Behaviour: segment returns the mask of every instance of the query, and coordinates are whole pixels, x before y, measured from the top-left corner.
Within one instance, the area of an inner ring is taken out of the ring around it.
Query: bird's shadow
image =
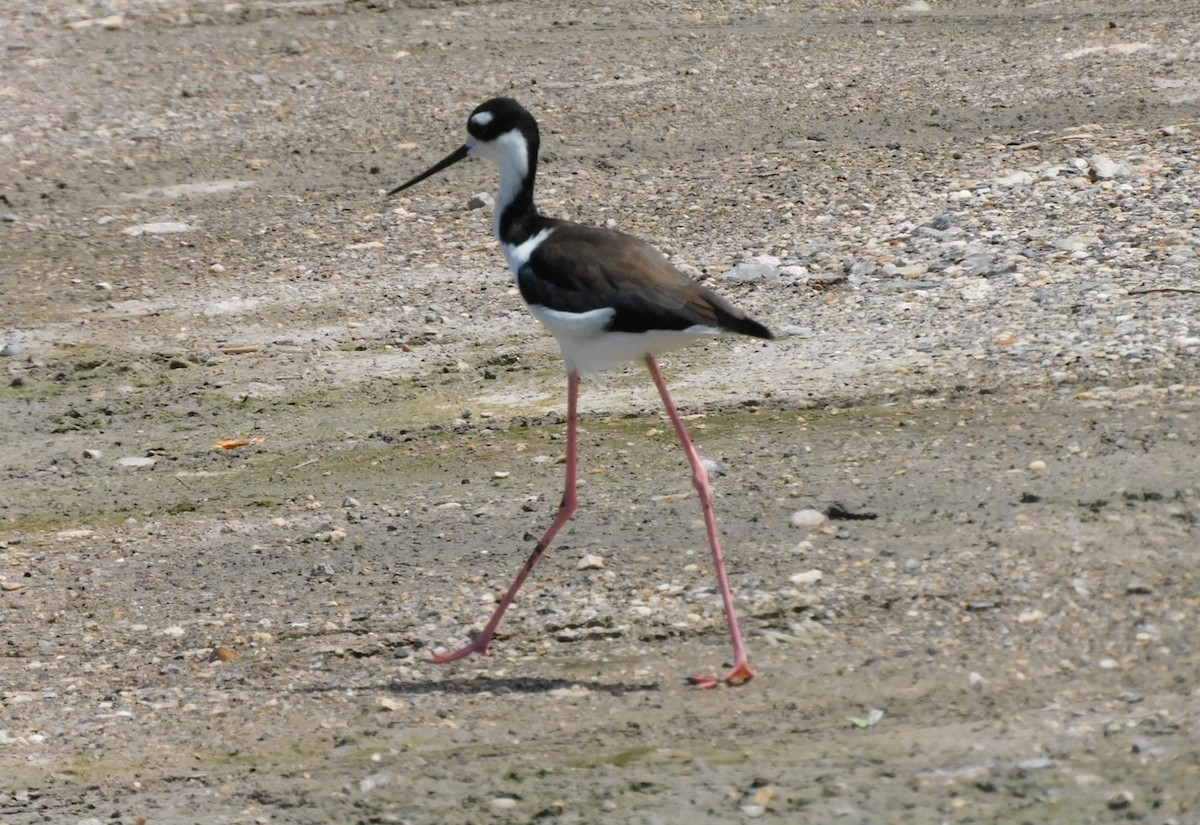
[[[590,692],[605,693],[615,697],[631,693],[657,692],[661,689],[658,683],[615,683],[536,677],[497,677],[477,676],[471,677],[415,681],[410,682],[392,681],[386,689],[398,695],[415,695],[444,693],[465,695],[489,692],[499,694],[511,693],[526,694],[548,693],[554,690],[580,688]]]
[[[406,696],[445,694],[454,695],[469,695],[486,693],[503,694],[534,694],[578,688],[583,692],[602,693],[617,697],[627,694],[657,692],[661,689],[659,683],[608,683],[592,681],[531,677],[505,677],[501,678],[478,676],[469,678],[453,678],[437,680],[407,681],[393,680],[385,684],[364,684],[350,685],[345,683],[319,684],[293,687],[294,692],[315,694],[344,691],[349,689],[382,693],[386,692]]]

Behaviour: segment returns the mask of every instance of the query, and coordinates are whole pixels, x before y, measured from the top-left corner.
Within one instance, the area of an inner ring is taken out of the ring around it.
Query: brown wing
[[[774,337],[772,332],[721,297],[679,272],[660,252],[642,240],[623,233],[556,220],[551,243],[540,244],[517,276],[523,298],[530,304],[576,314],[609,307],[615,311],[607,329],[620,332],[643,332],[653,330],[682,330],[699,325],[767,339]]]

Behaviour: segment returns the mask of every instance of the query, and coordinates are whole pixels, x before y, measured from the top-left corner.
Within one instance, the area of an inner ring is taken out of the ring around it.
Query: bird
[[[566,476],[563,495],[556,514],[482,631],[456,651],[432,654],[435,663],[453,662],[474,654],[486,654],[500,622],[528,576],[577,508],[577,410],[581,377],[605,373],[627,362],[643,361],[655,385],[692,470],[692,482],[699,495],[709,545],[733,648],[733,665],[721,676],[691,676],[687,681],[700,688],[742,684],[754,677],[740,630],[722,553],[707,470],[671,397],[655,356],[715,336],[734,334],[769,340],[773,332],[719,295],[682,273],[649,243],[633,235],[546,216],[535,206],[534,189],[540,146],[539,128],[534,116],[513,98],[497,97],[479,104],[467,118],[465,143],[425,171],[390,191],[392,197],[468,157],[486,158],[499,169],[499,188],[494,200],[493,229],[521,295],[532,315],[558,340],[567,373]]]

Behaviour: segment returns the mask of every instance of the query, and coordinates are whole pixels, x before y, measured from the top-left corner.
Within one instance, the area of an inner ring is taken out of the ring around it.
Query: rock
[[[1052,758],[1045,756],[1035,756],[1021,759],[1016,762],[1016,767],[1021,770],[1025,771],[1036,770],[1042,770],[1054,767],[1056,764]]]
[[[973,302],[983,301],[989,299],[994,289],[993,285],[985,279],[977,278],[960,288],[959,292],[964,301]]]
[[[158,459],[151,457],[122,457],[116,461],[118,466],[133,468],[153,468],[156,464]]]
[[[87,528],[79,528],[75,529],[64,530],[56,532],[56,537],[61,540],[70,540],[91,537],[95,532]]]
[[[492,196],[486,192],[480,192],[471,196],[466,203],[466,209],[471,210],[493,206],[494,200]]]
[[[180,233],[190,231],[195,228],[187,223],[176,221],[160,221],[135,225],[122,230],[123,234],[135,237],[143,235],[158,235]]]
[[[602,556],[589,553],[584,555],[576,565],[577,570],[581,570],[605,569],[605,561]]]
[[[359,781],[359,790],[363,793],[367,793],[390,782],[392,777],[390,774],[381,772],[367,776]]]
[[[812,529],[821,526],[827,519],[823,513],[817,510],[811,509],[795,511],[788,520],[791,527],[799,529]]]
[[[1023,185],[1027,185],[1033,182],[1034,178],[1031,173],[1022,170],[1013,173],[1004,177],[993,179],[992,183],[998,186],[1006,188],[1010,188]]]
[[[10,357],[18,355],[23,351],[23,347],[19,344],[15,343],[8,343],[1,347],[0,348],[0,357]]]
[[[1114,161],[1106,155],[1094,155],[1088,159],[1088,178],[1094,182],[1098,180],[1108,180],[1132,176],[1133,170],[1128,165]]]
[[[85,459],[100,459],[103,455],[102,451],[95,449],[83,449],[82,454]]]
[[[1123,789],[1112,796],[1107,800],[1107,807],[1112,810],[1122,810],[1129,807],[1133,804],[1135,797],[1133,793],[1127,789]]]
[[[773,282],[779,279],[778,259],[773,256],[761,255],[749,261],[743,261],[720,275],[719,280],[729,283],[738,283]]]
[[[961,262],[966,275],[974,277],[980,276],[990,277],[1014,271],[1017,267],[1011,262],[1003,261],[995,255],[988,253],[976,253],[965,257]]]
[[[795,574],[789,577],[789,581],[795,585],[804,585],[815,584],[823,579],[823,572],[818,569],[813,569]]]

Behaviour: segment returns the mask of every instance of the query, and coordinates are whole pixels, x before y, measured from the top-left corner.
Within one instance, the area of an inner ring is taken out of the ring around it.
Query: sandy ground
[[[859,250],[906,250],[898,236],[952,208],[965,225],[990,209],[995,244],[1114,233],[1121,192],[1066,206],[974,207],[971,182],[1100,152],[1193,173],[1200,6],[1194,3],[941,3],[924,12],[866,3],[487,4],[118,2],[14,5],[0,30],[0,283],[6,303],[0,396],[0,823],[951,822],[1200,822],[1197,550],[1200,372],[1196,365],[1195,200],[1168,214],[1169,190],[1132,207],[1132,224],[1157,244],[1139,265],[1097,263],[1075,248],[938,297],[937,267],[900,270],[893,281],[857,278]],[[516,95],[542,119],[545,159],[539,201],[548,212],[640,233],[783,334],[778,342],[726,341],[669,356],[664,366],[703,453],[723,465],[715,484],[729,565],[758,677],[740,688],[694,691],[683,677],[721,669],[730,651],[689,477],[649,381],[636,370],[584,387],[582,506],[502,628],[489,657],[441,667],[427,657],[477,630],[551,516],[560,494],[564,384],[554,347],[522,309],[473,193],[493,188],[491,169],[470,163],[391,202],[382,193],[458,145],[465,116],[484,97]],[[725,278],[735,264],[765,253],[807,272],[758,283]],[[1055,347],[1073,317],[1101,343]],[[796,530],[791,515],[810,508],[826,521]]]

